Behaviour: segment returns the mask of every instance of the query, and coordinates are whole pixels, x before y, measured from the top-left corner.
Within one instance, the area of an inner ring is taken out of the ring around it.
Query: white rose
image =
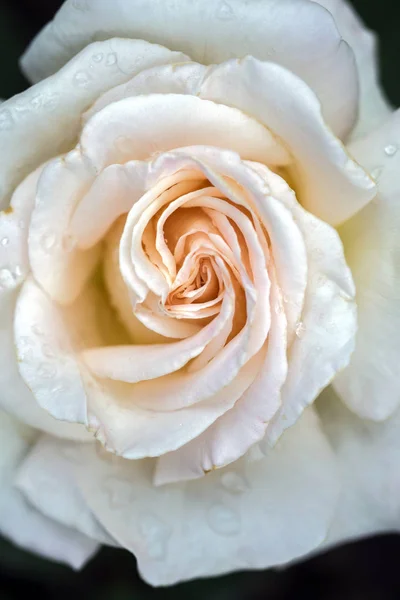
[[[280,0],[213,2],[117,0],[70,0],[38,37],[23,58],[23,67],[35,85],[0,108],[1,182],[4,210],[0,217],[1,393],[3,444],[0,531],[21,545],[79,568],[101,544],[117,544],[135,553],[143,578],[154,584],[168,584],[189,578],[285,563],[328,543],[382,528],[379,509],[353,526],[353,516],[375,491],[369,477],[351,480],[349,464],[365,472],[358,422],[329,388],[318,400],[323,426],[311,404],[330,382],[347,406],[361,418],[380,421],[395,413],[399,400],[395,375],[399,348],[397,340],[395,234],[396,144],[397,116],[368,137],[363,137],[391,113],[376,84],[372,38],[348,7],[340,1]],[[374,424],[382,457],[381,428],[394,427]],[[352,131],[352,141],[347,151],[343,145]]]

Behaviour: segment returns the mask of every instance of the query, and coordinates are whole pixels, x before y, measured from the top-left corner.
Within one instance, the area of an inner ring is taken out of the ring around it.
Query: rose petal
[[[44,516],[70,529],[78,531],[92,539],[103,544],[114,543],[97,521],[86,504],[75,482],[74,467],[75,462],[79,460],[79,446],[56,441],[52,437],[42,436],[33,447],[19,467],[15,476],[15,485],[29,502],[35,508]],[[72,463],[69,456],[74,457]]]
[[[280,198],[291,211],[302,233],[306,244],[308,260],[308,283],[303,311],[294,340],[290,347],[288,376],[282,390],[282,407],[267,429],[265,443],[273,445],[283,431],[295,423],[305,407],[309,405],[340,370],[347,366],[354,348],[357,325],[357,317],[354,286],[351,272],[346,263],[340,238],[335,230],[306,211],[296,202],[294,195],[284,180],[275,174],[271,173],[265,176],[273,194]]]
[[[318,411],[321,417],[323,427],[334,450],[339,468],[342,485],[342,491],[334,519],[324,546],[329,546],[373,534],[398,531],[399,527],[399,502],[400,482],[398,464],[398,434],[400,423],[400,415],[399,410],[389,419],[381,423],[360,419],[343,405],[330,386],[321,395],[317,402]]]
[[[351,135],[352,139],[358,138],[374,129],[385,121],[392,111],[379,81],[378,46],[376,34],[367,28],[355,11],[351,4],[345,0],[314,0],[329,10],[333,16],[343,39],[348,42],[354,52],[357,64],[360,84],[359,112],[356,126]]]
[[[100,247],[96,247],[85,252],[76,247],[77,243],[69,231],[69,224],[75,208],[94,180],[94,171],[82,157],[79,151],[75,150],[64,157],[51,161],[42,173],[37,188],[36,202],[29,228],[29,256],[32,273],[36,280],[51,297],[62,304],[69,304],[76,299],[84,287],[86,282],[95,269],[100,257]],[[92,219],[97,218],[94,212]]]
[[[369,202],[376,192],[374,182],[368,175],[346,152],[343,146],[326,125],[321,114],[321,106],[317,98],[307,85],[292,73],[273,63],[263,63],[251,57],[241,60],[231,60],[212,69],[202,84],[201,97],[239,108],[268,127],[283,140],[295,158],[295,170],[292,175],[298,183],[296,190],[297,196],[306,209],[334,226],[349,218]]]
[[[249,448],[264,436],[267,425],[281,405],[281,388],[286,378],[288,367],[286,352],[287,339],[286,322],[282,299],[279,295],[275,276],[271,288],[271,303],[274,308],[274,312],[269,333],[266,354],[256,379],[233,407],[218,419],[202,434],[178,450],[159,457],[154,474],[154,484],[159,485],[201,477],[210,471],[225,466],[241,457]]]
[[[86,395],[82,384],[82,380],[78,365],[74,356],[75,349],[72,345],[68,326],[60,308],[53,304],[34,280],[30,278],[24,284],[19,296],[15,313],[14,327],[15,341],[18,357],[20,374],[33,393],[40,406],[49,412],[57,419],[80,423],[87,425],[86,402]],[[78,312],[77,318],[81,317]]]
[[[230,384],[231,375],[215,368],[210,381],[196,372],[185,376],[173,374],[157,380],[130,385],[105,380],[97,381],[87,376],[91,428],[96,431],[96,437],[111,451],[126,458],[133,459],[157,456],[177,449],[199,435],[212,424],[215,420],[232,407],[254,380],[259,370],[262,357],[260,352],[244,365]],[[183,406],[198,399],[204,400],[186,408],[164,411],[146,410],[139,406],[141,400],[151,407],[152,398],[148,398],[150,390],[155,400],[164,399],[167,406],[173,402],[179,403]]]
[[[81,425],[64,422],[55,419],[38,404],[34,396],[19,373],[14,339],[13,324],[17,294],[13,292],[0,300],[1,325],[0,330],[0,360],[2,367],[0,371],[0,407],[9,413],[16,416],[20,421],[57,437],[82,441],[93,441],[93,436]]]
[[[31,431],[17,423],[14,419],[0,411],[0,423],[2,446],[0,469],[1,496],[0,501],[0,530],[1,534],[23,548],[37,553],[49,559],[64,563],[76,569],[80,568],[92,557],[99,547],[97,543],[77,531],[48,519],[28,503],[21,492],[13,486],[17,465],[22,461],[32,439]]]
[[[239,461],[234,468],[212,473],[198,482],[154,487],[152,483],[152,461],[119,461],[111,467],[97,459],[94,453],[88,452],[80,483],[87,502],[100,521],[122,546],[132,551],[137,557],[141,574],[152,585],[167,585],[188,579],[219,574],[234,570],[265,567],[284,563],[311,550],[321,543],[328,531],[338,496],[338,481],[336,477],[334,457],[313,413],[308,410],[296,425],[287,432],[271,455],[255,462]],[[113,499],[112,489],[118,499],[118,507]]]
[[[172,94],[185,94],[196,96],[200,88],[201,83],[207,71],[207,67],[197,63],[185,63],[179,64],[168,64],[146,69],[125,83],[115,87],[104,93],[89,109],[83,116],[84,123],[88,120],[95,114],[110,104],[125,98],[141,95],[174,93]]]
[[[192,96],[175,94],[150,94],[150,95],[127,98],[111,104],[95,115],[86,123],[81,136],[81,149],[97,170],[114,163],[123,163],[133,159],[140,160],[147,159],[155,153],[162,152],[183,146],[209,144],[239,152],[243,158],[269,162],[274,165],[285,165],[289,160],[288,153],[265,127],[239,110]]]
[[[16,189],[12,196],[9,208],[0,213],[0,295],[7,295],[9,291],[13,290],[18,287],[28,274],[30,270],[27,241],[29,224],[35,203],[37,183],[44,168],[40,167],[24,180]]]
[[[374,172],[378,185],[378,194],[374,201],[340,229],[346,253],[346,257],[356,282],[359,325],[356,342],[356,348],[349,365],[335,380],[335,389],[349,408],[363,418],[384,420],[398,408],[400,401],[398,378],[398,368],[400,356],[400,346],[398,333],[400,326],[399,297],[399,225],[400,221],[399,200],[400,189],[399,184],[400,152],[397,152],[400,129],[400,111],[397,111],[384,125],[365,138],[353,144],[351,150],[359,162]]]
[[[128,80],[142,70],[157,65],[185,61],[188,57],[178,52],[172,52],[163,47],[139,40],[115,39],[90,44],[77,56],[61,70],[51,77],[7,101],[1,105],[0,120],[2,125],[0,133],[0,146],[8,149],[2,156],[2,169],[0,179],[0,206],[6,206],[9,196],[15,187],[24,177],[45,161],[71,148],[81,128],[81,115],[103,92]]]
[[[224,61],[234,56],[240,58],[251,54],[262,60],[273,60],[297,74],[309,84],[323,101],[325,117],[340,135],[347,133],[354,122],[357,108],[357,79],[353,53],[342,39],[330,14],[314,3],[303,0],[263,0],[249,4],[243,0],[224,0],[205,4],[200,0],[190,2],[179,0],[172,3],[156,2],[150,3],[145,0],[115,0],[111,10],[108,0],[91,0],[83,4],[68,0],[52,22],[45,27],[28,50],[22,61],[23,69],[35,81],[54,73],[72,56],[97,37],[124,37],[146,39],[186,52],[199,62],[207,64]]]

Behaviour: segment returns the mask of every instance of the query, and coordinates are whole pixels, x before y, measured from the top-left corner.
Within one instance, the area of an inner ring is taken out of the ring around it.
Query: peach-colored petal
[[[242,456],[250,447],[264,436],[267,425],[281,405],[281,389],[287,376],[288,364],[286,353],[287,338],[286,321],[283,305],[274,277],[271,290],[271,301],[273,308],[273,315],[264,359],[257,377],[232,408],[224,414],[202,434],[181,448],[159,457],[154,474],[155,485],[159,485],[201,477],[208,472],[227,465]]]

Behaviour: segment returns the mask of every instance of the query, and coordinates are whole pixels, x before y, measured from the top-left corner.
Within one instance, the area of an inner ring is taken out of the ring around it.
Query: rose
[[[354,49],[359,66],[360,100],[353,52],[341,39],[330,14],[314,2],[295,0],[286,2],[204,4],[116,2],[111,13],[107,2],[67,2],[55,20],[38,38],[22,61],[33,80],[52,75],[2,107],[2,181],[5,201],[12,200],[0,219],[2,304],[2,407],[30,427],[26,430],[3,415],[5,455],[2,531],[23,545],[78,566],[94,552],[97,543],[116,543],[135,552],[145,579],[159,584],[238,568],[282,564],[316,548],[331,533],[331,541],[382,527],[370,514],[355,529],[346,524],[374,491],[369,480],[353,483],[344,470],[358,456],[358,425],[341,408],[323,422],[336,449],[336,458],[310,404],[331,380],[344,401],[362,417],[380,420],[392,414],[398,402],[393,379],[397,347],[381,339],[380,352],[388,369],[364,369],[378,356],[371,340],[395,323],[394,311],[371,303],[385,259],[382,248],[392,257],[395,241],[383,238],[394,212],[390,166],[397,151],[384,129],[345,150],[339,139],[356,138],[382,121],[388,113],[371,68],[371,38],[343,3],[326,3]],[[382,138],[380,166],[369,148],[376,134]],[[392,277],[385,284],[389,309],[395,304],[396,291]],[[352,276],[356,281],[360,330],[355,341],[356,317]],[[340,402],[319,400],[322,416]],[[344,259],[342,243],[333,226],[340,228],[352,274]],[[377,268],[366,274],[366,251]],[[341,477],[346,482],[335,518]],[[378,197],[373,178],[381,166]],[[50,434],[37,438],[31,428]],[[380,225],[371,245],[371,228]],[[347,455],[349,429],[352,461]],[[85,45],[98,36],[107,40]],[[130,38],[144,38],[165,46]]]

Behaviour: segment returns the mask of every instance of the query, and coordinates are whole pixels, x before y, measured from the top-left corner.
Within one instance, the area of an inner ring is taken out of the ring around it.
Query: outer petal
[[[171,2],[156,0],[114,0],[111,10],[109,0],[68,0],[50,24],[46,26],[33,43],[22,61],[25,72],[35,81],[52,74],[91,40],[116,36],[145,39],[185,52],[201,63],[208,64],[251,54],[263,60],[273,60],[295,72],[313,88],[322,100],[328,121],[341,136],[348,131],[354,122],[357,106],[357,82],[354,58],[351,50],[342,40],[329,13],[308,0],[221,0],[213,2],[178,0]]]
[[[134,552],[138,559],[140,571],[145,579],[153,585],[165,585],[196,577],[213,575],[244,568],[261,568],[286,562],[316,547],[325,537],[337,499],[338,485],[333,457],[314,414],[308,410],[302,418],[281,440],[271,455],[255,462],[243,460],[235,464],[234,470],[214,472],[198,482],[168,485],[157,488],[152,485],[152,461],[119,461],[112,466],[97,459],[94,453],[87,451],[87,462],[82,469],[81,488],[89,505],[100,521],[120,544]],[[119,492],[119,501],[116,506],[115,497]]]
[[[0,424],[2,447],[0,462],[0,481],[1,485],[0,508],[0,531],[3,535],[24,548],[35,552],[53,560],[65,563],[75,568],[80,568],[91,558],[98,548],[98,544],[75,530],[65,527],[44,516],[28,503],[22,494],[13,485],[16,468],[26,453],[29,443],[32,438],[31,430],[17,424],[12,418],[1,412],[0,417]]]
[[[355,279],[359,314],[359,328],[355,350],[349,367],[335,379],[335,388],[346,404],[360,416],[378,420],[385,419],[396,410],[400,402],[398,371],[400,359],[400,309],[399,305],[400,287],[400,243],[399,238],[400,216],[400,152],[396,150],[400,142],[400,111],[396,111],[386,124],[352,146],[351,150],[360,163],[369,168],[378,181],[378,194],[374,201],[341,228],[340,232],[344,243],[347,260]]]
[[[277,195],[291,211],[303,234],[307,249],[308,263],[308,283],[302,316],[302,320],[298,324],[297,335],[289,350],[289,372],[281,393],[282,407],[268,428],[264,444],[273,444],[285,428],[294,424],[304,408],[314,401],[318,394],[332,379],[336,373],[348,365],[354,346],[357,327],[357,318],[354,286],[350,270],[346,264],[340,239],[336,231],[304,210],[296,201],[294,195],[281,178],[270,173],[267,180],[273,194]]]
[[[315,95],[304,82],[294,75],[276,64],[261,62],[250,56],[241,61],[231,60],[210,70],[201,87],[200,96],[238,108],[251,115],[273,131],[285,144],[295,158],[295,169],[291,175],[296,183],[297,196],[306,209],[330,224],[335,225],[350,217],[366,204],[375,194],[374,183],[361,167],[351,159],[340,142],[327,127],[321,115],[321,106]]]
[[[104,544],[113,544],[111,539],[94,517],[76,486],[74,478],[74,467],[79,460],[79,444],[66,443],[47,436],[42,436],[37,442],[19,467],[15,476],[15,485],[41,514],[69,528],[79,531],[94,540]]]
[[[74,144],[80,129],[81,116],[100,95],[111,88],[128,80],[143,69],[157,65],[186,60],[185,55],[142,41],[117,39],[92,44],[88,46],[66,66],[52,77],[3,103],[0,112],[0,147],[8,150],[2,154],[2,167],[0,175],[0,206],[6,206],[11,192],[23,177],[47,160],[70,149]]]
[[[313,0],[328,9],[334,17],[337,26],[344,40],[346,40],[354,52],[358,69],[360,85],[359,113],[355,129],[352,133],[353,139],[371,131],[385,120],[392,111],[379,82],[379,69],[377,51],[377,36],[366,27],[347,0]]]
[[[330,545],[374,533],[400,530],[399,512],[400,508],[400,475],[398,465],[399,445],[400,411],[396,412],[392,418],[382,423],[377,423],[360,419],[346,408],[330,387],[322,393],[317,402],[317,406],[323,425],[335,452],[342,479],[342,491],[334,520],[325,544]]]
[[[90,441],[94,437],[81,425],[63,422],[55,419],[40,407],[32,393],[22,378],[18,370],[17,357],[13,332],[13,323],[17,293],[8,294],[0,302],[1,325],[0,330],[0,362],[2,366],[0,370],[0,407],[18,418],[22,422],[58,437],[83,441]]]

